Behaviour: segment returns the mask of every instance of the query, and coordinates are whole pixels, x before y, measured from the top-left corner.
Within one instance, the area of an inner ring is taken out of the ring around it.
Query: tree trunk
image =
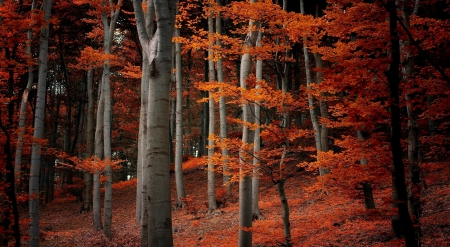
[[[29,228],[29,236],[30,238],[28,244],[31,247],[35,247],[39,246],[39,207],[40,203],[39,184],[39,179],[42,162],[40,147],[40,144],[36,141],[44,137],[45,102],[46,100],[46,91],[47,69],[48,47],[49,27],[48,21],[50,20],[51,12],[51,8],[52,0],[44,0],[43,4],[44,16],[46,23],[42,26],[40,40],[39,60],[40,62],[39,67],[38,84],[36,106],[35,113],[33,142],[31,158],[29,185],[29,215],[30,219]]]
[[[288,247],[292,246],[291,234],[290,230],[289,209],[287,198],[285,192],[284,186],[285,182],[284,178],[277,181],[277,190],[279,194],[281,204],[282,208],[282,219],[285,238],[285,241],[284,246]]]
[[[103,154],[103,140],[102,136],[103,134],[104,102],[103,82],[99,82],[99,90],[100,94],[97,105],[97,117],[96,122],[95,137],[94,158],[95,162],[100,162],[102,158]],[[101,230],[103,227],[101,218],[100,189],[100,175],[101,171],[94,171],[93,180],[93,212],[94,230]]]
[[[239,181],[239,233],[238,246],[243,247],[252,246],[252,233],[248,228],[252,227],[253,214],[252,209],[252,186],[251,173],[253,148],[248,147],[254,143],[254,131],[250,130],[248,124],[254,123],[254,116],[248,102],[244,99],[242,99],[242,117],[243,123],[242,146],[239,153],[240,166]],[[252,67],[252,57],[250,53],[246,53],[242,55],[239,73],[240,86],[243,90],[247,90],[246,80],[250,75]],[[255,47],[258,33],[252,29],[256,24],[254,20],[249,20],[249,29],[244,45],[247,47]],[[256,3],[256,0],[252,0],[250,4]]]
[[[177,42],[176,41],[175,46],[176,82],[176,92],[177,96],[176,105],[176,134],[175,157],[175,178],[177,195],[176,202],[178,207],[184,207],[183,199],[186,199],[186,194],[183,179],[182,161],[183,149],[183,124],[182,120],[183,102],[182,72],[182,68],[181,43]],[[180,36],[180,31],[177,27],[175,30],[175,36],[178,37]]]
[[[147,243],[148,220],[147,213],[147,204],[144,204],[147,193],[146,182],[148,175],[146,163],[147,143],[148,109],[148,92],[150,71],[148,53],[143,51],[142,56],[142,67],[141,90],[141,97],[140,118],[138,144],[137,178],[136,220],[136,224],[141,223],[141,229],[145,229],[145,234],[140,235],[145,237],[143,242]],[[145,31],[150,38],[153,36],[154,30],[154,7],[153,0],[149,0],[147,3],[147,8],[144,19],[145,25]]]
[[[222,150],[223,164],[222,169],[223,181],[223,185],[227,196],[231,194],[232,185],[231,182],[231,173],[230,169],[228,165],[229,163],[228,159],[229,151],[227,147],[223,147]],[[220,93],[219,102],[220,128],[220,139],[223,140],[228,138],[227,128],[226,109],[226,101],[224,96]],[[217,69],[217,79],[219,83],[224,83],[223,64],[222,54],[218,54],[218,58],[216,63]],[[222,34],[222,29],[221,16],[219,11],[216,17],[216,33],[220,35]],[[221,50],[222,44],[220,37],[216,40],[216,44]],[[222,0],[216,0],[216,3],[220,6],[222,6]],[[219,91],[221,92],[224,90],[220,87]]]
[[[22,98],[20,105],[19,118],[19,129],[18,138],[16,146],[15,160],[14,165],[15,185],[16,193],[20,188],[22,159],[23,149],[23,137],[25,132],[25,128],[27,112],[28,95],[31,89],[34,77],[33,66],[29,65],[28,68],[28,76],[27,85],[23,93]],[[32,38],[32,28],[27,33],[27,45],[26,52],[27,56],[30,61],[32,60],[31,48]],[[36,0],[32,0],[31,13],[35,8],[36,4]]]
[[[313,127],[315,139],[316,148],[318,153],[318,160],[319,158],[319,150],[324,152],[328,151],[328,130],[325,124],[320,125],[318,117],[315,110],[315,100],[312,96],[310,92],[308,92],[308,102],[311,120]],[[307,82],[307,91],[312,90],[312,80],[309,55],[308,50],[305,42],[303,42],[303,49],[305,61],[305,70]],[[321,82],[323,77],[321,70],[323,66],[322,63],[321,55],[317,53],[314,54],[315,60],[315,65],[318,70],[316,76],[316,82],[317,84]],[[325,101],[320,101],[319,104],[320,112],[324,118],[328,117],[327,105]],[[319,174],[322,176],[328,173],[330,169],[326,169],[321,167],[319,170]],[[305,15],[304,6],[304,1],[300,0],[301,13]],[[304,36],[304,40],[306,40],[306,36]]]
[[[94,123],[94,108],[95,106],[93,88],[93,83],[94,69],[89,69],[87,73],[87,103],[88,101],[87,109],[86,132],[86,158],[92,158],[94,151],[94,136],[95,132]],[[92,178],[93,180],[92,174],[88,171],[84,171],[84,182],[83,201],[83,205],[81,211],[84,212],[90,212],[92,205]]]
[[[407,122],[408,132],[408,184],[407,188],[408,198],[408,210],[412,217],[412,220],[415,227],[415,237],[419,246],[420,246],[420,237],[421,233],[420,224],[420,216],[421,212],[420,201],[421,183],[419,163],[419,147],[420,143],[419,136],[419,125],[417,121],[419,113],[417,109],[415,109],[413,105],[407,105],[408,123]],[[413,54],[409,54],[409,51],[404,51],[407,52],[404,70],[405,73],[404,78],[407,83],[409,80],[413,81],[414,71],[414,59]],[[402,17],[406,28],[410,29],[410,23],[408,7],[404,1],[402,4]],[[406,100],[411,102],[415,95],[411,94],[406,96]],[[404,47],[402,42],[401,48],[403,51]]]
[[[104,137],[104,158],[106,166],[105,169],[105,178],[106,176],[105,185],[104,210],[104,225],[103,232],[107,238],[111,238],[112,203],[112,169],[110,163],[112,158],[111,149],[111,102],[110,79],[110,60],[106,59],[104,63],[103,70],[102,85],[103,83],[102,92],[104,99],[103,133]],[[110,22],[108,24],[108,17],[106,13],[102,13],[102,21],[104,34],[103,41],[104,52],[108,57],[111,53],[111,48],[116,24],[121,9],[111,10]],[[121,6],[121,0],[118,0],[116,6]],[[114,4],[112,0],[109,0],[110,4]]]
[[[261,219],[263,216],[260,210],[259,205],[259,181],[260,161],[261,139],[260,135],[261,129],[261,115],[260,100],[256,100],[254,104],[254,111],[256,127],[254,131],[253,154],[253,165],[252,188],[252,209],[253,219]],[[255,68],[256,70],[256,76],[257,82],[260,82],[262,79],[262,68],[263,62],[261,59],[257,59]],[[259,48],[261,45],[262,33],[259,29],[258,34],[258,38],[256,44]],[[261,85],[258,83],[254,86],[257,91],[261,88]]]
[[[214,156],[214,140],[212,139],[215,133],[215,104],[213,96],[213,92],[209,92],[209,115],[208,148],[208,182],[207,186],[208,206],[208,211],[213,212],[218,208],[216,200],[215,185],[215,165],[213,160]],[[216,80],[215,76],[214,59],[213,61],[214,54],[213,49],[214,43],[214,26],[213,11],[210,11],[208,18],[209,41],[208,56],[208,79],[210,83],[214,83]],[[212,8],[211,3],[208,7]]]
[[[391,113],[391,147],[393,158],[393,180],[395,184],[393,193],[397,194],[397,200],[393,202],[397,208],[401,226],[405,235],[405,243],[407,247],[413,247],[418,246],[415,237],[413,224],[408,211],[407,202],[407,194],[405,182],[404,166],[402,158],[400,110],[399,105],[399,91],[400,79],[399,75],[400,57],[399,35],[397,31],[397,17],[395,1],[391,0],[385,5],[389,13],[391,52],[391,58],[392,60],[389,69],[386,74],[389,84],[391,103],[390,107]]]
[[[134,0],[133,2],[139,38],[143,51],[148,53],[150,64],[149,96],[148,119],[147,153],[149,173],[149,178],[147,182],[148,193],[147,198],[149,205],[149,220],[148,239],[147,246],[158,247],[168,247],[173,246],[171,214],[171,208],[169,142],[168,138],[169,134],[169,106],[171,74],[172,40],[175,17],[175,1],[158,1],[154,2],[155,9],[157,20],[157,29],[154,37],[150,40],[145,30],[145,24],[144,15],[140,1]]]

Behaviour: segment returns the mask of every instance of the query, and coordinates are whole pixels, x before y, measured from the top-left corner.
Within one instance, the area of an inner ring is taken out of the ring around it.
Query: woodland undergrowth
[[[286,181],[286,188],[291,214],[291,226],[294,246],[402,246],[400,242],[393,238],[390,226],[390,217],[393,213],[390,208],[391,192],[388,185],[375,187],[374,194],[377,208],[373,210],[364,209],[362,191],[358,188],[345,188],[341,186],[321,186],[316,173],[301,170]],[[135,180],[114,184],[113,207],[112,240],[107,239],[102,233],[93,230],[91,213],[80,213],[81,203],[63,193],[53,202],[42,206],[41,246],[139,246],[139,227],[135,225],[135,197],[136,185]],[[191,168],[185,171],[185,180],[187,195],[185,209],[173,209],[173,233],[175,246],[237,246],[238,220],[237,185],[233,185],[233,194],[225,199],[219,198],[221,214],[208,214],[206,194],[206,171],[203,167]],[[424,163],[424,179],[427,185],[422,195],[423,212],[421,222],[423,246],[450,246],[450,175],[450,169],[444,165],[440,166],[435,164],[428,166]],[[264,218],[253,223],[253,246],[283,246],[283,233],[281,217],[281,205],[274,184],[269,180],[263,180],[260,195],[260,206]],[[172,195],[176,193],[174,183]]]

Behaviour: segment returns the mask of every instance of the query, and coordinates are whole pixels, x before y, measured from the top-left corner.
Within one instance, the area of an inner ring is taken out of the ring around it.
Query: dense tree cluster
[[[93,211],[93,227],[111,239],[113,191],[113,182],[137,179],[136,222],[141,228],[141,246],[173,246],[171,206],[184,209],[187,199],[183,178],[183,168],[195,161],[205,165],[208,175],[206,203],[210,214],[221,218],[221,207],[230,195],[234,186],[239,186],[239,246],[252,246],[253,221],[265,217],[258,204],[259,183],[262,178],[276,185],[282,207],[284,246],[294,246],[289,220],[289,206],[284,185],[286,180],[305,170],[320,177],[313,190],[329,195],[345,189],[349,195],[363,194],[362,204],[368,210],[379,208],[388,210],[394,236],[409,246],[421,246],[421,193],[427,185],[422,177],[423,172],[448,163],[450,142],[448,136],[450,89],[450,5],[447,0],[311,1],[272,1],[186,0],[180,1],[60,0],[24,1],[0,0],[0,242],[2,246],[27,242],[29,246],[39,246],[39,208],[62,193],[70,193],[83,200],[81,212]],[[390,187],[392,192],[383,203],[375,203],[373,193],[381,187]],[[171,195],[170,184],[172,170],[176,181],[176,195]],[[20,206],[28,207],[28,217],[19,217]],[[223,178],[219,189],[215,180],[219,173]],[[105,189],[103,221],[101,191]]]

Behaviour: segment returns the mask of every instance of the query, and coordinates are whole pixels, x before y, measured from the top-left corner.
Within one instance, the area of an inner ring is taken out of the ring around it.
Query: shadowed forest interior
[[[0,0],[0,209],[0,246],[278,246],[450,246],[450,133],[450,2],[446,0],[308,1],[294,0],[178,0],[157,1],[151,0],[32,0],[26,1]]]

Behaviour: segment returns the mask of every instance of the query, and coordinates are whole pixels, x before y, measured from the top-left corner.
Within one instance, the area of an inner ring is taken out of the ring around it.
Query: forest
[[[164,0],[0,0],[0,246],[147,246],[151,247],[190,246],[450,246],[450,0]]]

